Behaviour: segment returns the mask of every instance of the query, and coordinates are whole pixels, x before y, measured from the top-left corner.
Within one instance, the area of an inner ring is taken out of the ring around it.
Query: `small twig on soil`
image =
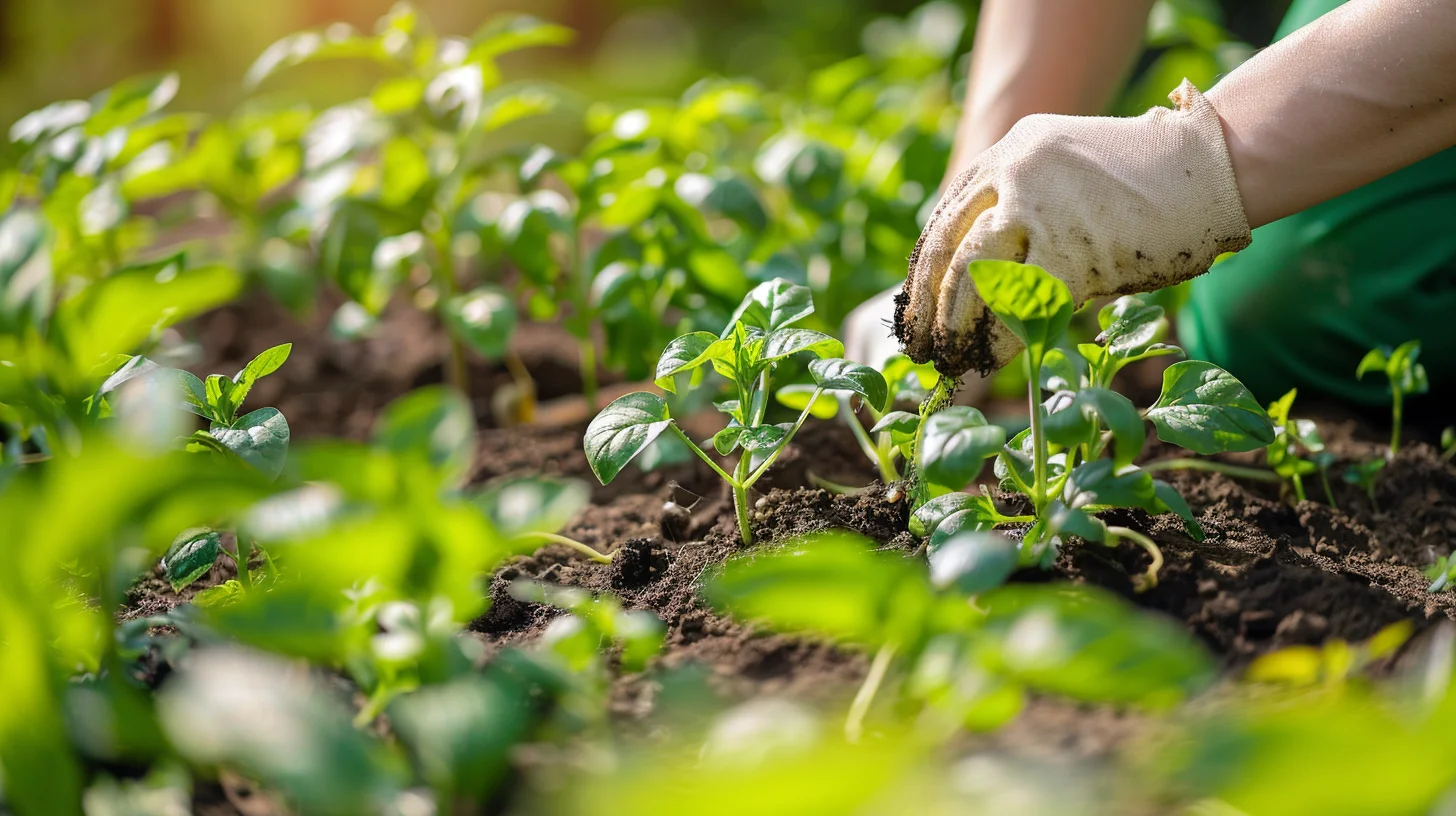
[[[1129,528],[1110,526],[1106,528],[1108,534],[1116,538],[1127,538],[1145,549],[1151,555],[1152,563],[1144,574],[1134,578],[1134,587],[1136,592],[1144,592],[1157,586],[1158,574],[1164,562],[1163,556],[1160,549],[1155,542],[1143,534]]]
[[[567,537],[552,533],[531,531],[518,534],[523,538],[540,538],[548,543],[561,545],[572,549],[598,563],[608,564],[612,562],[613,554],[604,554],[587,545]]]
[[[862,736],[864,719],[882,682],[897,649],[894,643],[883,644],[875,655],[866,678],[852,702],[845,725],[846,739],[851,743],[857,743]]]

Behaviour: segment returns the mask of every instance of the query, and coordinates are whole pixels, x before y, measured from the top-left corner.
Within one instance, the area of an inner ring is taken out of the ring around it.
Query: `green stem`
[[[742,451],[736,469],[736,478],[729,480],[733,491],[735,513],[742,541],[745,547],[752,545],[753,539],[748,510],[748,488],[745,482],[751,462],[751,457],[747,451]]]
[[[888,446],[884,444],[878,444],[870,438],[868,432],[863,426],[858,417],[853,411],[847,414],[846,419],[854,435],[862,450],[879,471],[881,480],[887,484],[899,480],[899,475],[889,458]],[[881,434],[881,442],[888,442],[887,435]]]
[[[845,737],[851,743],[857,743],[863,734],[863,723],[867,714],[897,650],[897,645],[891,642],[881,646],[874,657],[867,675],[851,704],[845,726]]]
[[[924,432],[927,418],[951,402],[955,379],[941,375],[938,379],[935,386],[920,407],[919,412],[921,419],[915,434],[913,444],[913,459],[907,466],[907,475],[911,477],[913,506],[917,507],[930,499],[929,484],[920,478],[916,470],[923,460]]]
[[[1320,468],[1319,472],[1321,483],[1329,504],[1332,509],[1338,509],[1338,505],[1333,494],[1329,480],[1326,468]]]
[[[1042,355],[1029,347],[1026,355],[1027,367],[1030,426],[1033,442],[1033,466],[1034,470],[1033,503],[1035,515],[1039,518],[1043,516],[1047,501],[1047,469],[1048,452],[1042,420],[1042,408],[1040,400],[1039,374]]]
[[[1393,401],[1392,405],[1393,409],[1392,415],[1393,419],[1392,433],[1390,445],[1390,454],[1393,458],[1398,452],[1400,441],[1403,410],[1403,395],[1399,388],[1393,385],[1392,387]]]
[[[809,404],[801,413],[785,437],[782,443],[775,449],[758,469],[752,473],[743,484],[745,488],[751,487],[767,471],[786,448],[810,414],[810,409],[822,392],[823,388],[816,388],[809,400]],[[745,456],[740,459],[740,463],[750,457]]]
[[[522,538],[538,538],[548,543],[564,546],[574,550],[599,563],[608,564],[612,562],[612,554],[604,554],[586,544],[577,541],[568,537],[557,534],[537,531],[528,531],[517,535]]]
[[[1203,471],[1220,473],[1231,477],[1279,484],[1282,480],[1279,475],[1267,469],[1237,466],[1219,462],[1188,458],[1174,458],[1145,464],[1142,469],[1149,472],[1178,469]]]
[[[582,380],[582,392],[588,403],[590,411],[594,413],[597,409],[598,403],[597,397],[599,386],[598,382],[596,353],[591,336],[578,338],[579,346],[579,364]],[[587,332],[591,331],[588,325]]]
[[[467,393],[469,383],[467,361],[464,345],[453,331],[449,330],[445,316],[447,305],[456,293],[455,266],[449,231],[444,228],[433,235],[437,265],[435,277],[438,299],[436,306],[441,323],[445,327],[449,345],[449,356],[446,378],[450,386],[463,393]]]
[[[863,486],[855,487],[834,482],[820,477],[811,471],[806,474],[809,481],[813,486],[826,490],[831,493],[842,495],[848,495],[861,493],[867,490],[869,486]]]
[[[674,423],[669,426],[688,447],[693,452],[716,472],[723,480],[731,485],[736,484],[736,479],[724,470],[694,442]]]
[[[1155,542],[1143,534],[1129,528],[1109,526],[1106,532],[1115,538],[1127,538],[1145,549],[1152,558],[1152,562],[1145,574],[1134,579],[1135,591],[1140,592],[1156,587],[1159,572],[1164,562],[1163,556],[1160,549]]]
[[[247,554],[243,554],[244,546],[241,541],[235,539],[235,544],[237,548],[237,553],[230,552],[225,548],[219,549],[223,554],[232,560],[237,570],[239,583],[246,589],[252,586],[251,576],[248,565],[248,561],[251,555],[250,548]]]
[[[1291,482],[1294,488],[1297,502],[1303,502],[1307,500],[1307,496],[1303,484],[1302,477],[1297,473],[1292,475]]]

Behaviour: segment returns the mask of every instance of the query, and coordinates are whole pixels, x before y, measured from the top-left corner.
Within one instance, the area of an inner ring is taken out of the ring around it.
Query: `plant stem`
[[[917,507],[929,499],[929,484],[920,478],[916,471],[923,459],[924,432],[927,418],[950,403],[954,387],[954,380],[941,374],[933,389],[921,405],[919,411],[921,420],[915,434],[913,445],[913,459],[907,465],[907,475],[910,479],[913,499],[912,506]]]
[[[807,475],[809,482],[814,486],[835,494],[844,495],[857,494],[867,490],[868,486],[855,487],[837,483],[822,478],[810,471]]]
[[[515,419],[525,423],[534,420],[536,404],[536,383],[521,359],[515,351],[507,349],[502,358],[506,367],[521,395],[521,407]]]
[[[816,388],[810,398],[809,403],[801,413],[785,437],[783,441],[769,456],[759,468],[750,475],[744,483],[744,488],[751,487],[769,469],[796,434],[802,425],[810,414],[810,408],[822,393],[823,388]],[[740,461],[748,459],[745,455]]]
[[[895,643],[886,643],[879,648],[874,657],[867,675],[851,704],[845,726],[845,737],[851,743],[857,743],[863,734],[863,722],[894,657],[897,647]]]
[[[1032,497],[1035,515],[1040,519],[1044,514],[1047,498],[1047,467],[1048,453],[1041,414],[1042,408],[1040,398],[1039,374],[1042,355],[1029,348],[1026,355],[1027,367],[1030,426],[1033,443],[1033,465],[1034,481]]]
[[[723,469],[677,427],[675,423],[669,426],[688,447],[691,451],[695,453],[726,482],[730,484],[735,484],[737,480]]]
[[[1327,469],[1322,467],[1319,472],[1321,483],[1329,504],[1332,509],[1338,509],[1338,505],[1333,494],[1328,478]]]
[[[1151,539],[1139,532],[1123,527],[1108,526],[1107,530],[1108,534],[1116,538],[1127,538],[1145,549],[1152,558],[1152,562],[1145,574],[1134,579],[1135,591],[1142,592],[1157,586],[1158,574],[1164,562],[1163,556],[1159,547]]]
[[[446,373],[447,383],[462,393],[468,393],[469,377],[464,345],[450,328],[445,316],[447,305],[456,293],[455,262],[448,229],[442,229],[433,235],[437,265],[435,279],[438,296],[436,307],[441,323],[445,327],[449,345],[449,358]]]
[[[1302,477],[1297,473],[1292,475],[1291,482],[1294,488],[1297,502],[1303,502],[1307,500],[1307,496],[1303,484]]]
[[[1392,383],[1393,400],[1392,405],[1392,434],[1389,449],[1390,454],[1393,458],[1398,452],[1400,441],[1403,410],[1403,395],[1399,387]]]
[[[745,482],[751,462],[751,455],[746,451],[742,451],[736,467],[736,478],[729,480],[733,491],[735,511],[742,541],[745,547],[753,545],[753,537],[748,512],[748,488]]]
[[[598,383],[596,353],[592,338],[589,336],[578,338],[579,350],[579,366],[581,371],[583,395],[587,400],[590,411],[594,413],[598,406],[597,396],[599,387]],[[591,331],[588,325],[587,332]]]
[[[565,536],[557,534],[537,531],[530,531],[518,534],[522,538],[537,538],[551,544],[556,544],[570,548],[598,563],[608,564],[612,562],[613,554],[603,554],[590,546]]]
[[[1149,472],[1178,469],[1217,472],[1231,477],[1279,484],[1283,479],[1275,473],[1265,469],[1232,465],[1215,461],[1187,458],[1174,458],[1145,464],[1142,469]]]
[[[870,438],[856,414],[852,410],[845,415],[846,420],[860,447],[867,457],[879,469],[882,480],[888,483],[898,479],[898,475],[891,464],[883,457],[880,449]]]

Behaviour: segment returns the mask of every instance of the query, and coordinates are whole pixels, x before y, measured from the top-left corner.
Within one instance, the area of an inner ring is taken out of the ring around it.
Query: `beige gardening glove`
[[[980,155],[947,189],[910,257],[908,279],[895,302],[894,331],[908,355],[918,362],[934,361],[941,373],[956,377],[972,369],[985,375],[1008,363],[1021,345],[985,307],[965,269],[975,259],[1013,260],[1040,266],[1067,283],[1078,305],[1094,297],[1152,291],[1205,273],[1220,253],[1243,249],[1251,237],[1217,112],[1187,80],[1170,95],[1177,109],[1156,108],[1137,118],[1085,117],[1038,114],[1021,119],[1004,138]]]

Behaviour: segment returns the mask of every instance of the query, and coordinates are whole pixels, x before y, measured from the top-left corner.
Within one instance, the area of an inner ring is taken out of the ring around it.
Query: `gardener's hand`
[[[1078,304],[1094,297],[1155,290],[1205,273],[1219,254],[1248,246],[1250,233],[1217,111],[1186,81],[1171,96],[1178,109],[1155,109],[1137,118],[1035,115],[1024,118],[999,142],[984,152],[949,186],[910,256],[909,278],[896,302],[894,329],[907,354],[918,362],[934,361],[941,373],[957,376],[971,369],[986,374],[1008,363],[1020,345],[986,309],[965,269],[973,259],[1004,259],[1039,265],[1067,283]]]

